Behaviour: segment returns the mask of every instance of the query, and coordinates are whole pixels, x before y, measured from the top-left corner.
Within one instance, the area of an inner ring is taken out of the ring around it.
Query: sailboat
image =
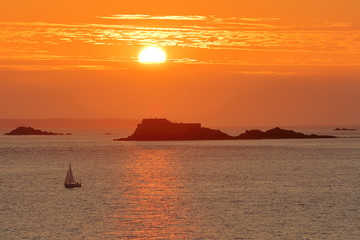
[[[66,177],[64,181],[64,184],[65,188],[81,187],[81,183],[75,182],[72,171],[70,162],[69,164],[69,168],[67,172]]]

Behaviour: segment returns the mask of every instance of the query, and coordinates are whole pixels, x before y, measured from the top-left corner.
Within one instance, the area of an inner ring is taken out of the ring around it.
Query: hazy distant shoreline
[[[4,129],[5,128],[15,128],[19,126],[31,126],[37,128],[131,128],[135,128],[140,119],[74,119],[66,118],[58,119],[0,119],[0,128]]]

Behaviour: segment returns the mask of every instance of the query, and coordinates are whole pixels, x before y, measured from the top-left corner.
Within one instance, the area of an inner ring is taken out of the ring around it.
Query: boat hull
[[[81,183],[78,183],[74,184],[64,184],[65,188],[70,188],[81,187]]]

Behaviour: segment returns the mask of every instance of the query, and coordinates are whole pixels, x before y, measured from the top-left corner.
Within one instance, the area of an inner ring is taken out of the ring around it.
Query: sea
[[[286,240],[325,239],[343,240],[360,239],[360,131],[333,131],[334,127],[293,127],[294,130],[309,133],[334,135],[342,138],[325,139],[197,141],[119,142],[112,139],[129,136],[134,129],[53,129],[54,132],[72,132],[71,136],[5,136],[11,129],[0,129],[0,239],[33,239],[196,239],[282,239]],[[66,189],[63,184],[70,162],[75,179],[83,184],[81,188]],[[233,135],[242,133],[244,128],[221,129]]]

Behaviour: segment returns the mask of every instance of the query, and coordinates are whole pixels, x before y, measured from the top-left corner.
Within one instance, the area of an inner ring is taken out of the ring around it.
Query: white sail
[[[66,177],[64,181],[64,184],[74,184],[75,182],[72,172],[70,162],[69,164],[69,169],[68,169]]]

